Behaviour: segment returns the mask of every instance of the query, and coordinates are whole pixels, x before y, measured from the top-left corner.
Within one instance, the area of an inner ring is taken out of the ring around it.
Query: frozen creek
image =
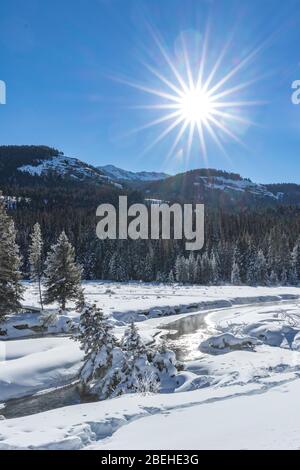
[[[258,302],[235,307],[225,308],[221,308],[181,315],[179,319],[174,316],[165,319],[161,326],[159,320],[156,322],[158,329],[162,328],[163,334],[166,339],[168,346],[175,351],[178,359],[185,364],[188,371],[190,369],[198,375],[203,375],[207,369],[196,368],[193,361],[204,360],[206,354],[199,351],[199,344],[212,334],[214,330],[206,320],[209,316],[214,315],[225,316],[229,313],[232,318],[236,315],[242,315],[243,311],[248,312],[255,311],[256,314],[263,313],[267,308],[277,310],[283,308],[285,304],[290,306],[291,301],[285,300],[275,302]],[[80,393],[76,376],[61,386],[39,391],[30,395],[5,401],[1,405],[0,410],[0,414],[8,419],[31,415],[62,407],[96,401],[89,397],[84,396]],[[153,323],[153,320],[140,323],[144,330],[147,327],[147,323]],[[30,339],[21,339],[21,343]],[[40,337],[36,336],[35,341]]]

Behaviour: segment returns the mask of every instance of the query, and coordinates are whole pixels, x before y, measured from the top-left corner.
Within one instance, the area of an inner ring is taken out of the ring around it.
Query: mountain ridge
[[[32,189],[35,185],[49,187],[63,185],[68,182],[67,186],[87,184],[113,188],[133,192],[138,191],[146,200],[166,200],[171,202],[190,203],[204,203],[209,206],[222,208],[239,209],[281,205],[295,205],[300,206],[300,185],[294,184],[260,184],[252,182],[249,178],[244,178],[236,173],[213,169],[202,168],[181,173],[172,176],[165,173],[144,171],[136,172],[124,170],[113,165],[107,165],[96,167],[76,158],[67,156],[55,148],[44,146],[0,146],[0,185],[7,187],[19,187]],[[15,191],[10,195],[18,195]]]
[[[124,181],[154,181],[163,180],[171,175],[161,172],[157,172],[141,171],[136,172],[122,169],[111,164],[101,166],[96,167],[105,173],[109,178]]]

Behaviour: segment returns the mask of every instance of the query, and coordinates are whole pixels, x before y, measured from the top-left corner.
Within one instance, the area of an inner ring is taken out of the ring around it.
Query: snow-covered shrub
[[[144,373],[142,377],[137,380],[136,391],[138,393],[142,395],[146,395],[155,393],[159,393],[160,385],[155,374],[151,373]]]
[[[284,323],[280,324],[274,324],[266,323],[264,324],[257,324],[249,325],[246,330],[253,336],[258,339],[262,342],[270,346],[277,347],[281,347],[288,346],[291,342],[297,331],[296,329]]]
[[[75,327],[75,325],[71,318],[63,311],[53,310],[49,312],[43,311],[43,312],[39,319],[39,326],[43,329],[41,330],[46,330],[50,333],[70,333]]]
[[[151,361],[156,369],[157,369],[160,376],[165,375],[169,377],[174,377],[177,372],[177,362],[175,353],[167,348],[165,343],[163,343],[158,350],[153,353],[155,354],[151,357]]]
[[[204,341],[200,344],[199,349],[203,352],[213,353],[223,352],[221,353],[228,352],[233,350],[242,349],[253,349],[256,345],[261,343],[257,338],[250,336],[243,336],[245,337],[235,336],[230,333],[224,333],[219,335],[213,336]]]

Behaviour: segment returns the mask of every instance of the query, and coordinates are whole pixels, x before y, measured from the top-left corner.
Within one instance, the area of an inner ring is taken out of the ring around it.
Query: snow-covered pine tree
[[[159,378],[154,366],[149,362],[149,358],[151,355],[151,350],[145,345],[140,336],[136,325],[132,322],[128,328],[125,331],[121,344],[122,349],[125,355],[125,360],[123,370],[122,368],[123,378],[119,386],[123,393],[142,392],[144,393],[146,384],[147,384],[147,392],[153,392],[157,391]]]
[[[173,270],[171,269],[168,276],[168,282],[171,284],[173,284],[175,281]]]
[[[257,255],[256,250],[251,245],[251,255],[249,255],[247,272],[246,275],[246,281],[247,285],[253,286],[257,284],[258,280],[258,275],[256,267]]]
[[[236,285],[241,285],[240,271],[239,266],[236,260],[234,259],[232,267],[231,276],[231,284]]]
[[[195,265],[196,263],[195,258],[192,252],[191,252],[187,260],[186,261],[186,265],[187,279],[189,283],[193,283],[194,281],[195,269]]]
[[[211,260],[207,251],[205,251],[202,256],[201,259],[201,264],[202,280],[203,284],[207,285],[212,283],[213,278],[212,269],[212,265]]]
[[[43,272],[43,242],[41,230],[40,226],[37,222],[33,227],[33,231],[31,235],[31,243],[29,249],[29,255],[30,271],[31,279],[37,282],[38,284],[40,304],[43,311],[43,301],[42,296],[41,283]]]
[[[134,322],[131,322],[130,326],[126,329],[124,335],[122,339],[121,345],[123,350],[132,353],[137,354],[135,355],[143,354],[146,352],[146,348],[143,342],[136,326]]]
[[[287,270],[284,268],[283,268],[281,273],[280,280],[280,284],[284,286],[285,285],[287,285],[288,279]]]
[[[296,284],[299,282],[300,278],[300,241],[299,238],[296,242],[291,254],[291,268],[293,272],[294,282],[292,282]]]
[[[176,281],[179,282],[183,282],[181,283],[187,282],[188,278],[187,271],[187,267],[185,257],[183,256],[178,255],[175,262],[175,269]]]
[[[145,259],[144,264],[144,273],[143,278],[146,282],[149,281],[153,280],[153,257],[148,253]]]
[[[120,357],[121,353],[116,339],[112,332],[112,327],[101,310],[93,306],[84,306],[80,319],[79,334],[74,338],[81,343],[81,348],[85,354],[85,362],[80,374],[82,384],[90,391],[97,392],[100,397],[105,398],[112,395],[120,380],[119,369],[116,365],[116,359]],[[121,366],[123,361],[120,359]]]
[[[64,231],[62,232],[56,244],[52,246],[46,260],[45,281],[45,290],[44,303],[47,304],[57,301],[63,311],[66,307],[67,301],[73,300],[77,302],[82,302],[83,296],[83,291],[81,285],[81,268],[75,263],[75,251]]]
[[[220,261],[218,253],[216,249],[213,249],[211,254],[211,258],[212,276],[212,281],[214,285],[215,285],[219,284],[220,280]]]
[[[201,261],[201,257],[198,253],[196,260],[195,259],[194,274],[194,282],[197,284],[201,284],[202,282],[202,272],[201,268],[202,266]]]
[[[262,250],[258,250],[254,266],[255,271],[256,275],[256,280],[257,284],[262,285],[266,285],[268,281],[268,275],[267,264],[266,259]]]
[[[269,283],[271,286],[275,286],[279,284],[277,273],[273,270],[272,270],[269,277]]]
[[[127,272],[126,271],[126,267],[124,263],[124,256],[117,252],[115,252],[112,256],[109,265],[109,279],[121,282],[124,281],[128,280]]]
[[[21,274],[19,270],[21,262],[21,259],[19,255],[19,248],[16,242],[16,232],[14,224],[6,212],[3,202],[0,199],[0,321],[4,319],[5,315],[16,312],[21,307],[20,302],[22,299],[22,295],[23,289],[20,283]]]

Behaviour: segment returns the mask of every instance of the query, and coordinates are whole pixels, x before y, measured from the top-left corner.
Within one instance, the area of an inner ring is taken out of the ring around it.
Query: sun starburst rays
[[[210,70],[208,70],[208,32],[205,34],[198,64],[191,60],[188,48],[183,38],[181,43],[183,62],[181,68],[171,58],[159,37],[152,31],[153,38],[169,70],[169,74],[161,71],[163,67],[157,68],[144,62],[144,65],[158,83],[154,87],[125,80],[120,80],[128,85],[156,98],[155,103],[133,106],[135,108],[160,112],[160,116],[131,132],[137,132],[157,126],[166,124],[166,126],[152,142],[144,149],[143,154],[147,152],[175,131],[175,138],[167,155],[169,159],[176,152],[179,146],[186,145],[186,153],[188,159],[197,133],[202,156],[207,163],[207,136],[224,153],[226,153],[223,142],[225,138],[243,145],[242,141],[235,131],[237,124],[249,126],[256,124],[245,116],[241,115],[241,110],[245,107],[263,104],[264,102],[241,99],[237,99],[238,94],[254,83],[257,79],[251,79],[244,82],[227,86],[230,82],[259,52],[260,48],[254,49],[245,57],[222,75],[220,75],[221,66],[228,51],[231,39],[225,45]],[[217,73],[221,76],[215,81]]]

